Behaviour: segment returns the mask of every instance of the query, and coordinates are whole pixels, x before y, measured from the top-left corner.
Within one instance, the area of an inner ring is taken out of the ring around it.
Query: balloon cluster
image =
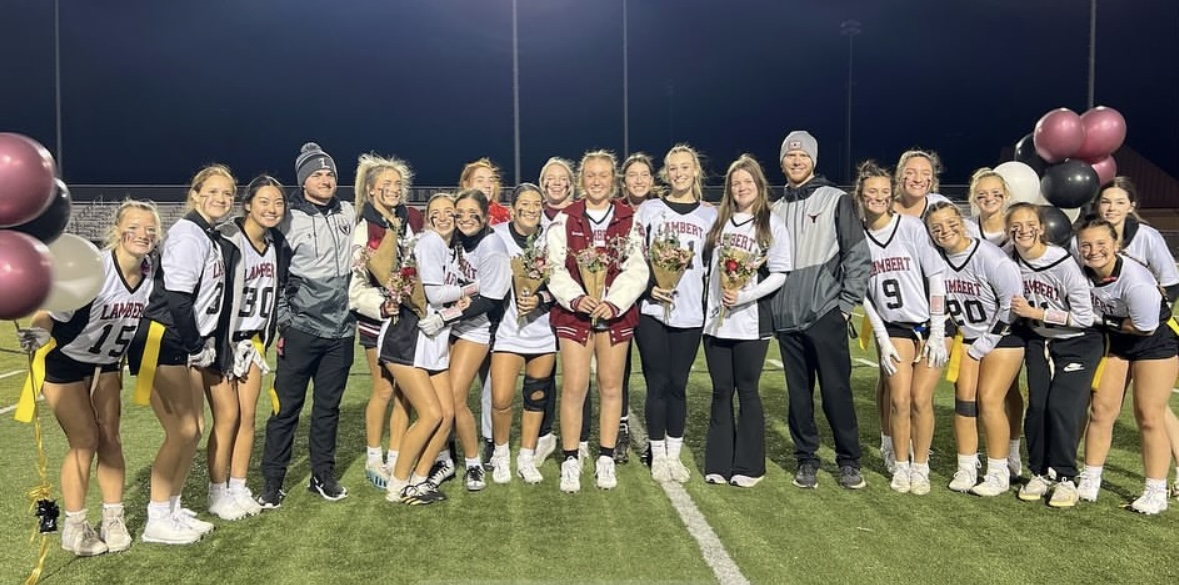
[[[1097,194],[1101,186],[1117,176],[1117,165],[1112,153],[1124,143],[1127,129],[1125,118],[1116,109],[1100,106],[1079,115],[1066,108],[1052,110],[1040,118],[1031,134],[1025,136],[1015,144],[1015,160],[1011,164],[1021,164],[1034,173],[1038,179],[1038,194],[1043,196],[1041,202],[1030,198],[1028,202],[1045,203],[1067,210],[1077,209],[1090,202]]]
[[[75,310],[92,301],[100,290],[103,280],[102,255],[95,246],[81,237],[63,233],[71,216],[71,197],[66,184],[56,177],[56,164],[50,152],[36,141],[20,134],[0,133],[0,291],[0,319],[19,319],[39,309],[54,311]]]

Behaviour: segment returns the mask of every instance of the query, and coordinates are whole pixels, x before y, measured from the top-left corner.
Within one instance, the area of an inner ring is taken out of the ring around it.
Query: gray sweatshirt
[[[352,231],[357,223],[352,205],[333,197],[324,210],[307,201],[300,189],[288,198],[288,210],[280,227],[292,252],[287,284],[279,299],[277,320],[280,332],[289,326],[308,334],[323,338],[336,339],[353,337],[355,328],[355,316],[349,311],[348,294],[352,260]]]

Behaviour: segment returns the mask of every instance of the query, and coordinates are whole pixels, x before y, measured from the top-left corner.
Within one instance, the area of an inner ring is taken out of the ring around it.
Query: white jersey
[[[1066,250],[1049,244],[1047,249],[1039,258],[1028,260],[1016,253],[1014,259],[1020,270],[1023,283],[1023,296],[1032,306],[1046,310],[1069,312],[1071,326],[1066,327],[1035,321],[1029,323],[1033,331],[1042,337],[1061,339],[1079,336],[1093,324],[1093,308],[1088,289],[1088,284],[1080,268]]]
[[[592,243],[595,248],[605,248],[607,243],[606,239],[608,228],[614,213],[614,206],[611,205],[603,210],[591,210],[587,208],[585,212],[588,224],[591,226],[592,236]]]
[[[277,267],[276,252],[273,245],[267,245],[266,250],[259,254],[244,232],[239,232],[239,246],[243,268],[244,282],[236,284],[242,287],[241,301],[237,317],[237,323],[233,330],[239,332],[264,331],[271,317],[270,313],[274,304],[274,296],[277,292]]]
[[[945,274],[945,263],[936,251],[921,220],[911,216],[894,214],[887,225],[879,230],[864,229],[872,261],[866,297],[872,302],[881,319],[887,323],[921,324],[930,320],[930,311],[927,287],[927,279],[932,276]]]
[[[1110,282],[1090,285],[1091,300],[1096,319],[1100,320],[1106,316],[1121,318],[1129,318],[1136,329],[1143,332],[1156,330],[1160,325],[1162,314],[1165,310],[1162,296],[1155,278],[1147,268],[1137,262],[1119,257]]]
[[[928,193],[924,198],[924,202],[920,214],[911,217],[921,219],[925,217],[930,207],[935,204],[943,202],[952,203],[947,197],[937,193]],[[897,213],[901,215],[908,215],[898,211]]]
[[[507,352],[523,355],[532,355],[557,352],[556,338],[550,322],[549,312],[539,310],[532,313],[521,323],[518,309],[515,300],[515,291],[509,291],[504,316],[496,331],[493,350],[499,352]],[[497,225],[493,229],[494,235],[502,241],[510,259],[521,255],[524,251],[511,228],[511,221]],[[534,245],[542,247],[545,240],[543,227],[537,233]]]
[[[758,242],[754,218],[751,214],[737,213],[723,227],[717,246],[713,251],[708,288],[705,333],[721,339],[748,340],[759,339],[772,332],[772,317],[768,304],[773,292],[759,299],[766,302],[752,302],[726,310],[722,321],[720,314],[723,292],[717,270],[722,248],[727,247],[739,249],[754,257],[766,255],[765,269],[770,273],[786,273],[793,269],[793,255],[790,238],[784,222],[778,221],[772,215],[770,223],[771,241],[769,248],[764,250]],[[742,291],[753,290],[761,280],[760,271],[752,276]]]
[[[977,217],[971,217],[964,220],[964,225],[969,236],[978,239],[984,239],[997,246],[1004,249],[1009,249],[1009,236],[1007,230],[1001,230],[997,232],[984,232],[981,227],[981,220]]]
[[[1012,298],[1022,293],[1019,269],[999,248],[984,240],[974,239],[964,252],[951,255],[942,254],[946,264],[945,286],[947,294],[947,309],[960,328],[965,339],[975,339],[989,334],[1000,335],[1007,333],[1004,325],[1012,322],[1010,311]]]
[[[137,331],[142,314],[149,300],[153,285],[153,275],[149,260],[144,261],[141,281],[133,288],[126,282],[116,260],[115,253],[112,249],[102,256],[104,279],[102,287],[93,301],[75,311],[51,312],[50,316],[55,321],[52,333],[59,350],[68,357],[79,362],[100,365],[115,363],[121,359]]]
[[[171,227],[162,245],[161,267],[164,273],[164,288],[169,291],[196,294],[193,307],[195,320],[199,335],[203,337],[211,335],[216,328],[223,303],[225,279],[225,267],[221,249],[199,225],[183,217]]]
[[[449,245],[435,232],[426,230],[418,240],[413,251],[417,264],[419,277],[423,285],[446,286],[457,286],[459,281],[458,260],[454,248]],[[414,366],[432,371],[449,368],[449,348],[450,326],[445,326],[435,337],[429,337],[417,329],[416,322],[399,321],[397,327],[414,327],[416,338],[416,346],[413,354]],[[443,307],[428,303],[427,315],[439,313]],[[390,326],[391,320],[386,320],[382,327],[382,336]]]
[[[1148,225],[1138,222],[1136,231],[1129,242],[1123,242],[1121,253],[1126,256],[1135,260],[1147,267],[1161,286],[1168,287],[1179,284],[1179,272],[1176,268],[1175,262],[1164,239],[1156,229]]]
[[[489,232],[478,243],[472,251],[459,253],[458,265],[463,282],[478,282],[481,296],[492,299],[501,299],[507,296],[511,286],[511,269],[507,250],[502,239]],[[454,323],[452,330],[453,335],[465,340],[486,345],[491,343],[491,319],[488,312]]]
[[[704,322],[704,283],[707,270],[703,257],[704,245],[708,233],[716,220],[717,212],[715,208],[704,206],[698,203],[688,213],[680,213],[662,199],[647,201],[637,209],[636,220],[643,228],[648,251],[654,239],[662,233],[674,233],[682,246],[692,251],[692,256],[686,269],[675,290],[675,300],[672,305],[669,319],[665,304],[646,297],[641,300],[640,314],[651,317],[670,327],[681,328],[693,328],[702,327]],[[655,268],[651,268],[653,283]]]

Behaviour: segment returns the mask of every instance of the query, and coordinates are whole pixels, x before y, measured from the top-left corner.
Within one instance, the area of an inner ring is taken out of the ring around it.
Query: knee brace
[[[978,414],[978,406],[976,401],[966,401],[955,399],[955,413],[961,416],[973,418],[977,418]]]
[[[527,412],[544,412],[546,404],[549,398],[550,378],[538,379],[530,377],[526,375],[524,379],[523,388],[523,409]]]

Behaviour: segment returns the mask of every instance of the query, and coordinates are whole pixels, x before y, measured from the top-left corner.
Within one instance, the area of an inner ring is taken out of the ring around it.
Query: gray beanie
[[[313,142],[308,142],[302,146],[300,153],[295,162],[296,173],[299,187],[303,186],[307,178],[317,171],[324,169],[329,170],[338,177],[336,165],[332,157],[322,150],[320,146]]]
[[[817,160],[818,146],[817,141],[808,131],[796,131],[789,133],[782,143],[780,150],[780,154],[779,161],[783,160],[789,151],[796,150],[800,150],[804,152],[812,159],[812,163],[817,167]]]

